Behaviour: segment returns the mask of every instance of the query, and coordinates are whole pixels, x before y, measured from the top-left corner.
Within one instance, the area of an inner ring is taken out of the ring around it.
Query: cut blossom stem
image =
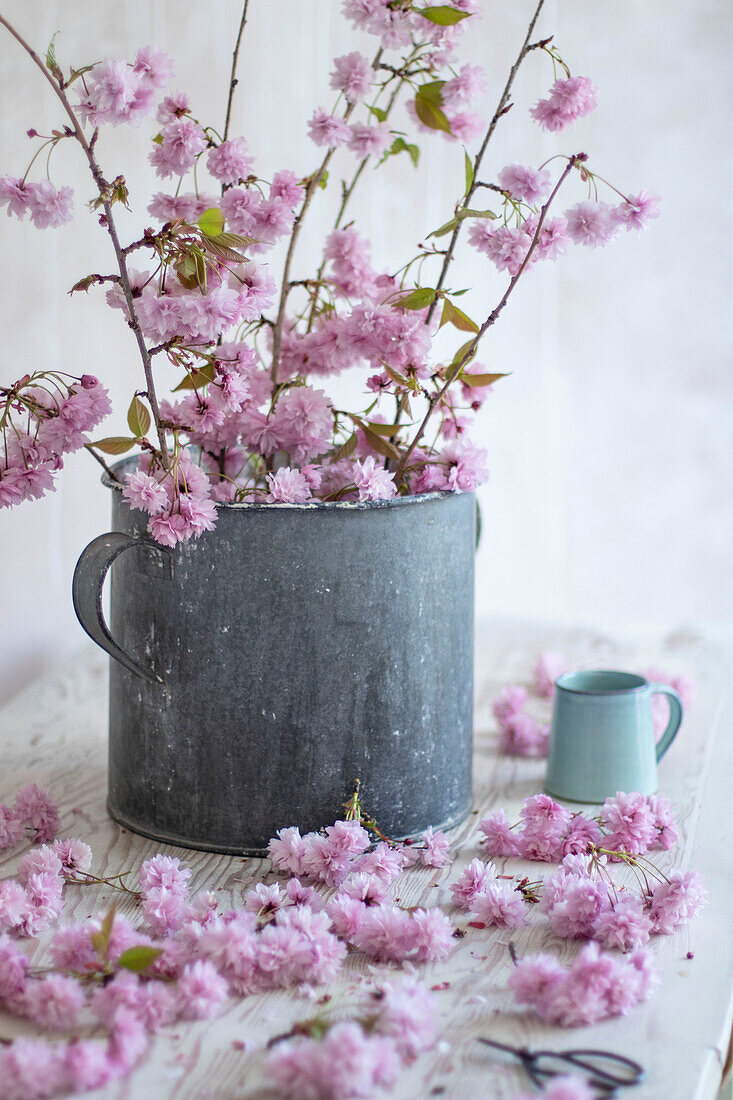
[[[273,381],[277,381],[282,335],[288,294],[290,289],[289,276],[296,245],[307,212],[315,192],[334,153],[334,149],[329,149],[319,168],[309,179],[301,208],[296,218],[290,239],[285,261],[281,283],[281,291],[277,317],[273,330],[273,343],[271,377]],[[349,119],[356,105],[355,103],[349,103],[344,113],[344,122]],[[380,47],[372,63],[372,68],[376,68],[380,62],[382,51]]]
[[[528,264],[537,245],[546,215],[554,199],[571,170],[586,160],[588,155],[581,153],[570,157],[551,194],[541,209],[534,235],[526,254],[519,268],[510,281],[502,298],[486,319],[467,348],[459,362],[450,370],[444,384],[429,400],[429,407],[417,431],[398,464],[395,479],[398,484],[404,475],[410,456],[420,441],[435,410],[442,400],[446,392],[459,376],[463,368],[474,355],[479,343],[487,330],[496,322]]]
[[[509,108],[511,91],[515,78],[522,63],[530,50],[541,47],[541,43],[530,44],[531,37],[545,1],[539,0],[529,25],[522,47],[510,71],[508,79],[481,146],[473,163],[473,181],[466,193],[461,205],[461,209],[470,208],[470,201],[477,186],[478,173],[485,153],[499,120]],[[459,219],[457,226],[453,230],[436,286],[437,291],[442,289],[455,249],[464,219]],[[430,323],[440,296],[436,296],[428,311],[426,323]]]
[[[129,318],[129,324],[135,335],[143,365],[151,409],[155,420],[161,455],[166,466],[170,460],[164,431],[161,426],[161,416],[154,383],[151,360],[135,309],[133,296],[127,269],[125,253],[120,244],[109,198],[109,186],[94,155],[93,147],[96,139],[96,133],[88,142],[76,115],[63,89],[63,81],[61,77],[57,80],[46,67],[40,57],[1,13],[0,22],[26,52],[48,82],[59,100],[71,122],[75,136],[84,151],[104,209],[106,227],[114,249],[120,274],[120,281],[125,297]]]
[[[120,480],[112,469],[101,456],[94,449],[92,444],[85,444],[85,448],[89,453],[100,465],[109,477],[112,480],[119,483]]]
[[[243,9],[237,37],[233,53],[232,64],[224,130],[222,140],[226,141],[228,137],[234,93],[238,80],[236,73],[238,62],[238,57],[241,43],[247,19],[249,0],[244,0]]]

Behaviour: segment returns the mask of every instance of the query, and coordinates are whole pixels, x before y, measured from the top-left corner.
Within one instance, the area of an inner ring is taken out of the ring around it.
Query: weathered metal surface
[[[148,543],[143,513],[131,511],[113,487],[112,534],[95,540],[80,557],[75,578],[75,605],[84,629],[112,655],[110,682],[109,810],[112,816],[138,832],[194,848],[258,854],[278,828],[294,824],[307,831],[332,822],[360,778],[366,806],[389,835],[403,836],[463,819],[471,804],[472,699],[475,502],[472,494],[436,493],[386,502],[297,505],[221,505],[216,530],[166,553]],[[110,629],[101,626],[101,585],[113,557]]]

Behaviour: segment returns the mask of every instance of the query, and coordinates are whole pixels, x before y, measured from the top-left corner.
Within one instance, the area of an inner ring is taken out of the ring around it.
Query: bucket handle
[[[163,684],[163,679],[153,670],[145,668],[114,641],[105,619],[102,604],[102,594],[105,578],[115,559],[132,546],[143,546],[168,555],[168,549],[147,538],[116,532],[110,532],[96,537],[82,552],[75,568],[72,585],[72,594],[75,613],[83,629],[96,644],[131,672],[154,684]]]

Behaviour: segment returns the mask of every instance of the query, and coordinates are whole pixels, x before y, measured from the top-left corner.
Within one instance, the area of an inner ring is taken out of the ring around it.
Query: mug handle
[[[656,747],[656,759],[658,763],[666,753],[676,736],[682,723],[683,713],[682,703],[677,692],[669,686],[657,683],[650,683],[650,694],[663,694],[667,696],[670,706],[670,718],[666,728]]]
[[[141,545],[168,555],[167,548],[147,538],[115,532],[109,532],[94,539],[82,552],[75,568],[72,585],[72,593],[74,609],[81,626],[97,645],[131,672],[154,684],[163,684],[163,679],[154,671],[143,666],[116,643],[105,620],[102,605],[102,594],[105,578],[114,560],[127,549]]]

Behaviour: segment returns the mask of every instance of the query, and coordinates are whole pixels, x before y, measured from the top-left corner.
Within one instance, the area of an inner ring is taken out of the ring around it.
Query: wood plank
[[[540,649],[561,650],[575,667],[622,667],[641,670],[652,664],[696,678],[699,696],[660,771],[661,789],[677,804],[682,840],[671,852],[659,854],[661,867],[694,866],[706,874],[713,902],[699,919],[673,937],[657,937],[652,946],[664,971],[661,991],[627,1018],[572,1032],[551,1028],[514,1009],[505,985],[510,967],[507,932],[470,930],[447,961],[420,969],[428,985],[450,982],[448,989],[438,994],[441,1042],[404,1074],[393,1094],[401,1100],[439,1095],[449,1100],[510,1099],[526,1084],[520,1071],[493,1058],[475,1041],[480,1034],[537,1046],[599,1046],[635,1057],[647,1066],[647,1081],[633,1093],[640,1100],[711,1100],[716,1096],[731,1029],[733,957],[730,912],[733,871],[727,784],[733,772],[733,741],[727,733],[713,737],[721,719],[725,664],[721,650],[690,635],[647,638],[637,632],[625,643],[583,630],[497,622],[480,630],[477,651],[476,762],[476,813],[451,835],[459,853],[453,866],[439,871],[412,870],[395,889],[404,904],[441,904],[457,925],[465,926],[465,917],[450,908],[449,884],[478,851],[477,817],[498,805],[516,817],[521,799],[540,790],[544,762],[512,760],[496,754],[491,702],[501,684],[527,678],[534,657]],[[244,889],[268,874],[268,863],[162,847],[117,827],[105,814],[106,674],[98,653],[87,649],[77,662],[34,685],[0,711],[3,748],[0,800],[10,799],[21,784],[30,780],[49,786],[62,803],[62,834],[79,836],[93,846],[95,874],[134,870],[157,849],[179,855],[193,868],[192,887],[217,890],[222,908],[239,903]],[[156,1038],[139,1068],[128,1080],[96,1094],[112,1100],[267,1097],[262,1048],[270,1036],[287,1030],[296,1020],[314,1014],[312,992],[276,991],[234,1001],[216,1021],[177,1025]],[[330,994],[329,1013],[348,1015],[372,982],[395,971],[352,956]],[[530,928],[513,936],[519,954],[549,948],[567,960],[577,948],[550,937],[541,914],[533,914]],[[109,889],[67,887],[67,919],[81,919],[111,900]],[[31,1025],[0,1015],[0,1035],[32,1034]],[[0,852],[0,876],[13,874],[18,855]],[[122,897],[119,912],[134,918],[135,902]]]

